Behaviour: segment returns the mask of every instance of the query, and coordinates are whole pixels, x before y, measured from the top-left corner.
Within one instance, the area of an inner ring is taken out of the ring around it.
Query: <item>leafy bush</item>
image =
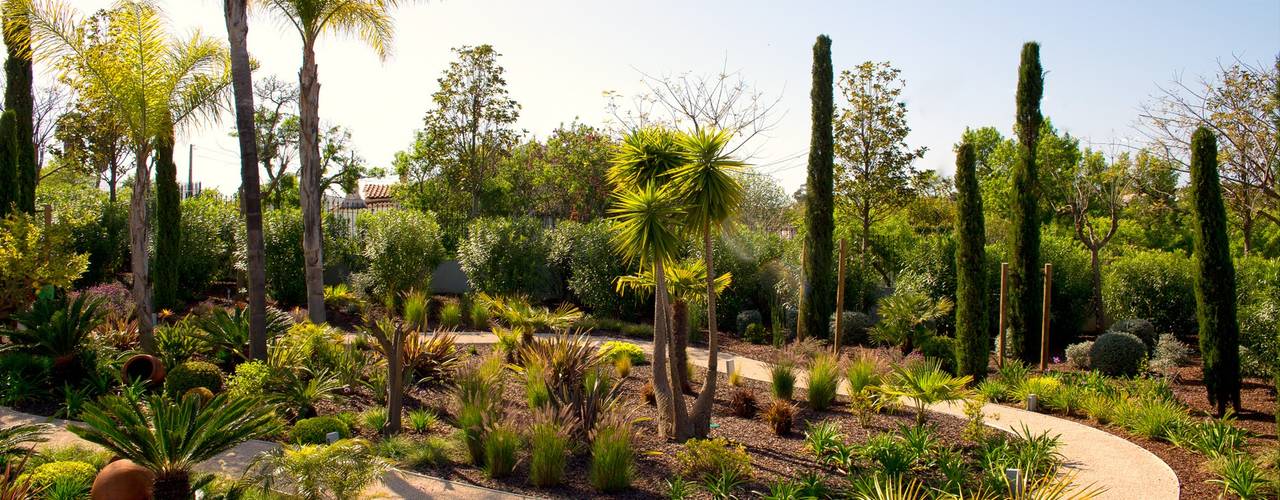
[[[640,347],[633,343],[621,341],[607,341],[599,347],[602,355],[613,362],[622,357],[626,357],[630,358],[633,365],[639,365],[644,363],[646,359],[644,352]]]
[[[1147,348],[1138,337],[1130,333],[1109,332],[1098,337],[1089,351],[1090,366],[1095,369],[1105,374],[1115,376],[1131,376],[1137,374],[1146,355]]]
[[[775,398],[771,402],[761,413],[761,418],[766,422],[776,435],[782,436],[790,433],[793,425],[796,414],[796,409],[794,405],[787,400]]]
[[[180,254],[178,258],[178,276],[180,288],[192,296],[197,296],[206,290],[213,281],[230,279],[235,257],[235,235],[240,222],[239,209],[234,202],[220,198],[215,192],[210,191],[182,201],[181,210]]]
[[[374,297],[384,297],[413,290],[428,290],[433,272],[445,256],[438,224],[432,214],[412,209],[392,209],[362,213],[356,221],[364,242],[363,251],[366,269],[352,278],[360,290]]]
[[[676,453],[676,458],[680,465],[683,475],[690,477],[704,477],[727,470],[745,478],[751,474],[750,457],[741,444],[732,443],[722,437],[711,439],[691,439],[685,442],[683,449]]]
[[[80,461],[55,461],[36,466],[29,476],[30,483],[36,490],[50,488],[59,483],[78,485],[83,485],[86,493],[98,471],[92,464]]]
[[[5,318],[15,311],[22,309],[34,299],[36,291],[50,285],[60,288],[67,287],[83,273],[88,264],[88,256],[73,252],[68,236],[63,229],[55,225],[52,230],[47,230],[34,217],[21,214],[11,214],[0,222],[0,318]]]
[[[293,305],[305,304],[306,299],[306,288],[304,271],[305,263],[301,244],[303,236],[302,212],[297,209],[276,209],[265,211],[263,215],[263,232],[267,293],[282,304]]]
[[[272,379],[273,374],[271,369],[264,361],[250,361],[238,364],[233,374],[227,381],[227,390],[233,395],[242,397],[249,396],[258,396],[265,394]]]
[[[182,395],[192,388],[203,387],[216,393],[223,389],[224,381],[223,373],[217,366],[207,362],[199,361],[188,361],[179,365],[168,373],[165,381],[166,387],[170,395]]]
[[[713,265],[717,274],[732,274],[732,285],[719,295],[717,302],[717,322],[722,325],[737,324],[736,320],[740,311],[755,310],[767,316],[776,301],[775,288],[783,276],[781,261],[784,248],[783,237],[771,232],[754,230],[739,225],[731,234],[724,234],[713,241]],[[701,259],[701,245],[697,245],[692,256]],[[744,329],[737,329],[738,334]]]
[[[1103,297],[1108,313],[1115,317],[1148,318],[1157,331],[1190,334],[1196,332],[1195,301],[1192,279],[1192,267],[1189,259],[1179,254],[1157,251],[1140,251],[1119,258],[1108,265],[1103,282]]]
[[[1161,373],[1170,373],[1178,367],[1187,364],[1190,358],[1191,348],[1171,334],[1161,334],[1159,338],[1149,364],[1151,370]]]
[[[383,474],[388,468],[388,464],[375,454],[368,442],[360,439],[346,439],[327,445],[311,445],[287,446],[273,450],[256,460],[247,475],[264,487],[281,487],[286,492],[301,498],[357,498],[363,489]]]
[[[297,444],[327,444],[327,435],[332,432],[337,432],[342,439],[351,438],[351,429],[346,423],[339,419],[331,416],[318,417],[299,419],[290,430],[290,442]]]
[[[750,325],[755,324],[763,324],[763,318],[759,310],[743,310],[736,315],[735,326],[736,324],[736,332],[740,334],[745,334]]]
[[[550,295],[551,278],[548,264],[549,246],[540,221],[530,217],[516,218],[485,218],[472,221],[468,228],[467,237],[459,244],[458,253],[459,262],[472,287],[482,292],[499,295],[526,294],[541,297]]]
[[[650,298],[642,301],[629,294],[624,297],[616,292],[615,283],[617,278],[630,274],[633,269],[615,255],[611,240],[612,236],[608,221],[600,220],[589,223],[563,222],[550,234],[551,245],[550,258],[576,302],[596,315],[634,319],[638,318],[648,303],[652,309]]]
[[[1066,358],[1069,364],[1075,368],[1084,370],[1089,368],[1090,364],[1089,354],[1094,343],[1093,341],[1086,341],[1069,345],[1065,351]]]
[[[842,316],[841,327],[842,332],[840,336],[842,345],[860,345],[866,342],[868,329],[875,323],[867,314],[856,311],[844,311]],[[835,332],[835,313],[832,313],[829,323],[829,330]]]
[[[761,345],[770,343],[771,339],[771,335],[761,323],[752,323],[747,328],[743,336],[743,339],[751,343]]]
[[[1157,341],[1157,337],[1155,327],[1150,321],[1143,319],[1131,318],[1115,322],[1109,329],[1109,331],[1126,333],[1132,334],[1140,339],[1147,348],[1148,352],[1154,351]]]
[[[42,202],[50,204],[54,214],[54,225],[68,236],[69,250],[88,256],[88,267],[75,283],[77,288],[111,281],[127,264],[129,252],[128,245],[128,201],[123,199],[111,202],[106,192],[91,186],[75,186],[59,183],[41,183],[37,188],[37,196]]]
[[[812,360],[808,368],[808,381],[807,392],[809,404],[813,409],[821,411],[829,408],[836,398],[841,378],[841,370],[837,359],[832,355],[823,353],[819,355]]]
[[[923,339],[919,347],[920,353],[928,359],[937,360],[940,364],[942,369],[950,373],[955,373],[957,360],[956,353],[956,342],[954,338],[941,336],[930,336]]]

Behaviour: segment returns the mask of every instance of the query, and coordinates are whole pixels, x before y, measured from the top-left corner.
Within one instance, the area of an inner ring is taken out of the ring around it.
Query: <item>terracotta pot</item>
[[[124,363],[121,370],[122,378],[127,382],[139,379],[146,380],[153,385],[159,385],[163,383],[167,372],[163,362],[159,358],[146,354],[139,354],[131,357]]]
[[[96,476],[90,491],[91,500],[151,500],[153,496],[153,485],[156,478],[151,471],[127,459],[119,459],[105,466]]]

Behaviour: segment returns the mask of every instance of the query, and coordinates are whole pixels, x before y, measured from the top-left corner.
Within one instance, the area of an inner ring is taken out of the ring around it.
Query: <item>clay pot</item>
[[[91,488],[90,496],[92,500],[151,500],[153,496],[153,486],[156,477],[151,471],[127,459],[119,459],[105,466],[96,476]]]
[[[139,354],[131,357],[123,364],[121,371],[122,378],[125,382],[129,382],[140,379],[146,380],[153,385],[159,385],[163,383],[167,372],[163,362],[159,358],[146,354]]]

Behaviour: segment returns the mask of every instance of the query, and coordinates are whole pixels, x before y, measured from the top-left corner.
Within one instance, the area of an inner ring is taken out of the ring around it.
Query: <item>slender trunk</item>
[[[862,231],[860,245],[860,266],[859,271],[860,277],[858,282],[865,286],[866,274],[868,271],[868,258],[870,227],[870,220],[869,207],[863,209],[862,218]],[[861,291],[866,289],[861,287],[858,292],[860,309],[864,311],[868,310],[868,304],[866,304],[866,294]]]
[[[672,381],[672,372],[685,369],[672,364],[668,338],[672,323],[671,313],[663,264],[655,260],[654,269],[656,283],[655,292],[655,315],[653,371],[656,405],[661,420],[658,426],[661,438],[673,438],[683,441],[686,431],[687,412],[684,403],[683,396],[675,393]]]
[[[673,362],[681,366],[687,366],[687,348],[689,336],[689,330],[688,303],[682,300],[675,300],[672,305],[673,315],[672,343],[675,347],[676,356]],[[692,393],[692,387],[684,371],[680,371],[678,380],[673,383],[675,387],[679,388],[683,393]]]
[[[143,350],[152,354],[156,353],[154,338],[154,319],[152,315],[148,240],[149,228],[147,212],[147,201],[151,179],[150,169],[147,162],[149,153],[148,146],[141,146],[136,149],[135,181],[130,205],[129,220],[131,267],[133,282],[132,289],[138,323],[139,336]]]
[[[250,359],[265,360],[267,351],[265,326],[266,320],[265,262],[261,199],[257,161],[258,152],[254,116],[254,108],[251,69],[247,46],[247,0],[223,0],[231,54],[233,94],[235,102],[237,134],[241,153],[241,201],[246,227],[248,285],[250,340],[249,351]]]
[[[1250,209],[1245,209],[1243,215],[1242,228],[1243,252],[1243,256],[1249,256],[1252,248],[1252,237],[1254,225],[1254,220]]]
[[[1105,309],[1102,298],[1102,283],[1099,254],[1101,249],[1096,246],[1090,246],[1092,292],[1091,301],[1091,308],[1094,315],[1095,329],[1101,331],[1106,328]]]
[[[718,375],[718,342],[716,308],[715,276],[713,257],[713,241],[709,220],[703,226],[704,262],[706,270],[706,299],[708,346],[707,375],[693,407],[691,422],[694,437],[704,438],[709,434],[711,414],[713,407]]]
[[[117,201],[118,169],[119,169],[116,158],[111,158],[109,166],[110,170],[110,179],[108,186],[109,201],[113,204]]]
[[[307,307],[310,320],[317,324],[325,322],[325,312],[323,294],[323,258],[321,224],[322,215],[320,177],[320,156],[318,146],[318,105],[319,87],[313,40],[304,40],[302,68],[299,73],[300,87],[300,155],[301,171],[299,181],[304,228],[303,241]]]
[[[399,433],[401,429],[404,387],[403,377],[404,373],[404,365],[403,352],[405,341],[405,333],[400,329],[404,327],[398,327],[394,334],[392,349],[392,355],[388,361],[389,372],[388,377],[388,419],[383,435],[393,435]]]

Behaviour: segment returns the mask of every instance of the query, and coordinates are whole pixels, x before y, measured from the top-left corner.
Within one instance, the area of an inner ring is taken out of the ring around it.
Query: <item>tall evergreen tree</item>
[[[3,37],[7,48],[5,67],[6,84],[4,102],[5,109],[16,113],[13,132],[16,136],[17,144],[15,172],[17,181],[14,201],[18,209],[30,213],[35,212],[35,188],[38,177],[33,131],[34,125],[34,110],[32,54],[29,41],[31,28],[24,9],[14,2],[5,2]]]
[[[1194,230],[1195,288],[1199,341],[1203,363],[1204,382],[1210,404],[1215,406],[1218,416],[1224,415],[1228,403],[1237,413],[1240,408],[1240,391],[1239,326],[1237,321],[1235,276],[1227,231],[1226,216],[1218,171],[1216,138],[1208,128],[1201,126],[1193,134],[1191,143],[1190,184],[1195,216]]]
[[[959,373],[973,376],[975,380],[983,379],[987,371],[989,346],[987,323],[986,319],[985,226],[981,197],[976,172],[976,159],[973,146],[967,142],[961,144],[957,151],[955,180],[956,202],[955,238],[957,243],[956,254],[956,313],[957,365]]]
[[[16,123],[16,112],[7,109],[0,117],[0,219],[15,211],[20,183],[18,177],[17,160]]]
[[[178,275],[181,229],[180,196],[175,163],[173,159],[174,145],[174,132],[170,129],[155,140],[155,171],[156,217],[154,281],[154,299],[156,308],[173,308],[177,303]]]
[[[833,91],[834,80],[830,51],[831,39],[825,35],[820,35],[813,48],[812,84],[811,95],[812,134],[808,163],[806,221],[807,225],[803,292],[805,308],[803,320],[806,335],[819,338],[825,337],[828,327],[828,319],[833,310],[832,275],[833,229],[833,124],[834,114]]]
[[[1040,63],[1038,42],[1027,42],[1022,49],[1016,98],[1016,118],[1015,131],[1018,138],[1018,160],[1013,173],[1013,191],[1014,199],[1011,222],[1013,228],[1010,248],[1012,264],[1008,284],[1009,309],[1007,327],[1010,331],[1007,349],[1012,349],[1012,355],[1028,362],[1036,362],[1039,351],[1039,336],[1036,332],[1041,309],[1040,238],[1039,187],[1036,156],[1040,128],[1043,120],[1040,107],[1043,90],[1043,71]]]

